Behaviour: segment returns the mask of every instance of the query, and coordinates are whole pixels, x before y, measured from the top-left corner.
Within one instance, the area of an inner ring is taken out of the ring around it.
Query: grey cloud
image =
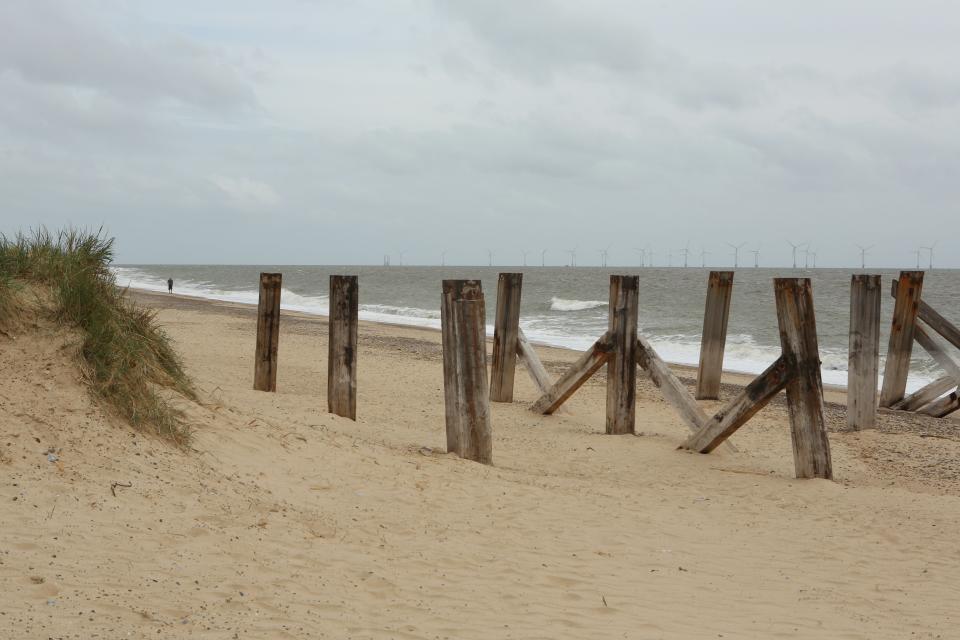
[[[949,72],[936,72],[923,68],[903,64],[865,74],[853,79],[854,83],[871,98],[888,100],[902,110],[948,109],[960,106],[960,76],[951,65]]]
[[[565,4],[555,0],[534,0],[522,2],[472,1],[440,2],[444,10],[468,27],[482,45],[485,52],[502,72],[544,81],[565,73],[578,73],[594,69],[619,76],[616,81],[622,82],[626,91],[662,95],[678,106],[695,110],[710,108],[740,109],[756,104],[764,94],[764,75],[760,71],[696,62],[653,41],[642,27],[642,13],[620,16],[597,12],[590,4],[574,3]],[[468,77],[485,79],[475,64],[471,63],[464,52],[448,52],[444,61],[448,71]]]
[[[502,63],[519,71],[536,75],[549,74],[570,65],[596,66],[614,71],[638,72],[647,67],[651,53],[641,32],[580,5],[578,10],[572,10],[552,0],[527,0],[520,2],[505,0],[446,0],[438,2],[438,6],[465,24],[483,41],[489,44],[493,53]]]
[[[248,106],[254,103],[254,94],[235,65],[213,50],[181,37],[155,41],[126,37],[91,20],[83,10],[91,5],[49,0],[31,0],[27,2],[12,2],[0,4],[0,24],[4,24],[4,36],[0,40],[0,71],[15,72],[27,82],[81,88],[105,94],[120,100],[143,101],[170,99],[196,106],[219,109]]]

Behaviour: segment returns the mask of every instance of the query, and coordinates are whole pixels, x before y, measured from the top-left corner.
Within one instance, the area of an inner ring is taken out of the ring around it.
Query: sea
[[[166,279],[173,278],[175,293],[201,298],[256,305],[260,272],[283,273],[282,308],[322,316],[328,313],[328,275],[337,274],[359,275],[361,320],[434,328],[440,328],[441,281],[445,279],[481,279],[487,297],[488,333],[491,337],[498,273],[507,271],[523,273],[521,326],[532,342],[584,351],[607,329],[609,275],[639,275],[639,329],[666,362],[697,366],[709,269],[693,268],[389,266],[224,265],[118,265],[113,268],[119,285],[152,291],[167,291]],[[842,269],[783,269],[743,268],[736,270],[723,369],[746,373],[760,373],[780,355],[779,339],[773,293],[774,277],[808,277],[812,281],[823,382],[845,387],[847,380],[850,279],[854,271]],[[960,270],[939,269],[926,272],[922,298],[955,324],[960,324]],[[936,363],[916,345],[907,389],[912,391],[942,375]],[[886,293],[898,270],[870,270],[883,276],[881,356],[886,352],[894,300]]]

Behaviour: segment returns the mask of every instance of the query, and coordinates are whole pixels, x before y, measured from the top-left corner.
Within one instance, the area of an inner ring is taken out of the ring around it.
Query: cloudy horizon
[[[935,267],[960,267],[954,229],[960,197],[960,74],[948,63],[959,54],[960,7],[948,2],[872,2],[780,4],[750,0],[728,3],[528,0],[524,2],[413,0],[391,3],[297,0],[187,3],[108,0],[80,3],[39,0],[0,3],[0,19],[7,28],[0,42],[0,191],[5,207],[0,232],[40,226],[106,227],[117,238],[119,263],[379,264],[386,253],[409,264],[439,264],[487,264],[489,249],[498,264],[536,263],[545,248],[551,264],[565,264],[573,247],[582,266],[600,264],[600,250],[609,247],[609,265],[637,265],[640,248],[652,247],[659,266],[688,246],[691,263],[732,264],[732,245],[742,245],[741,267],[759,250],[762,266],[790,266],[793,242],[816,252],[818,267],[860,267],[859,245],[869,246],[868,267],[915,267],[918,248],[935,246]]]

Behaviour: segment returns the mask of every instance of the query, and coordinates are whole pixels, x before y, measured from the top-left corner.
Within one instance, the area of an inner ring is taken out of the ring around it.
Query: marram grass
[[[190,433],[182,415],[160,392],[165,388],[191,399],[196,399],[194,388],[168,338],[156,322],[154,313],[138,306],[117,286],[109,266],[113,258],[113,240],[102,233],[69,229],[52,235],[44,228],[27,235],[19,234],[13,239],[0,235],[0,322],[16,313],[15,289],[22,284],[33,285],[50,290],[48,310],[56,320],[78,328],[82,334],[80,349],[81,370],[94,395],[103,405],[128,421],[134,428],[152,432],[179,445],[187,444]]]

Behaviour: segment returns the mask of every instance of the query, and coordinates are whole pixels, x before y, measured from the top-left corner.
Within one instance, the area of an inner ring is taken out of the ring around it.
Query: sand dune
[[[542,417],[525,410],[536,394],[527,378],[518,375],[517,402],[493,407],[495,466],[487,467],[445,455],[439,336],[430,331],[366,324],[361,332],[358,423],[325,414],[326,324],[321,320],[284,314],[277,394],[251,391],[254,324],[247,308],[159,296],[143,298],[165,308],[159,315],[203,392],[204,406],[184,406],[196,428],[192,450],[183,452],[131,431],[92,405],[68,356],[72,335],[44,324],[12,341],[0,336],[0,452],[0,523],[0,638],[906,638],[954,637],[960,581],[956,534],[960,527],[960,440],[955,422],[883,413],[879,431],[831,435],[836,482],[794,480],[786,413],[779,402],[768,407],[734,437],[740,452],[719,451],[707,456],[676,451],[687,431],[647,383],[639,389],[638,436],[603,436],[603,379],[592,381],[571,400],[566,414]],[[553,374],[576,354],[543,348]],[[841,426],[843,414],[834,406],[830,420]]]

